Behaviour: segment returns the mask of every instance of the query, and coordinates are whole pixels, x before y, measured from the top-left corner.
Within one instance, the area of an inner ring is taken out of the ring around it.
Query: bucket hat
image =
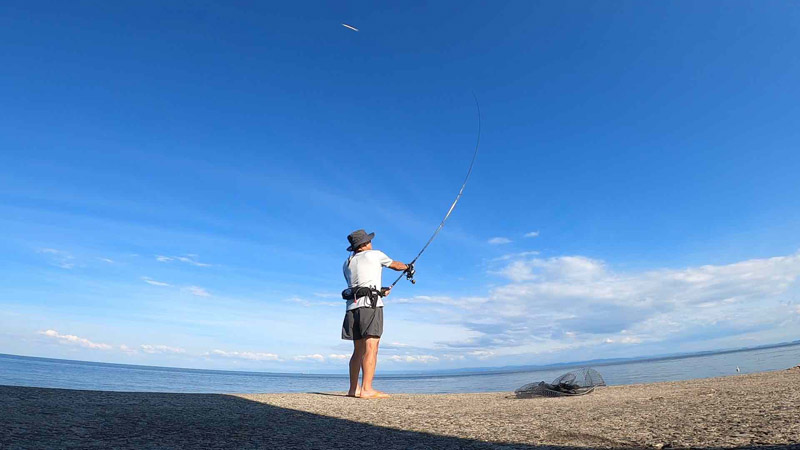
[[[375,232],[367,234],[364,229],[360,229],[354,231],[347,236],[350,245],[347,249],[347,251],[353,251],[362,245],[369,242],[374,238]]]

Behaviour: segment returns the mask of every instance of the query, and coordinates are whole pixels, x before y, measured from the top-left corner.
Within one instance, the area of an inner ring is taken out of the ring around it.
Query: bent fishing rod
[[[454,210],[458,202],[461,198],[470,176],[477,156],[480,141],[481,131],[481,114],[477,96],[473,93],[477,110],[478,122],[478,127],[477,138],[473,155],[464,181],[455,199],[439,225],[426,243],[412,261],[408,263],[408,267],[391,285],[388,289],[392,289],[404,275],[413,284],[415,284],[414,275],[415,274],[414,265],[420,257],[437,236]]]

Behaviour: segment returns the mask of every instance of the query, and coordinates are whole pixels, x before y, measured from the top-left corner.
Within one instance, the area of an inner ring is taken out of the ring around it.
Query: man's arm
[[[404,271],[409,267],[407,264],[397,261],[392,261],[390,265],[389,263],[388,269],[389,268],[396,271]]]

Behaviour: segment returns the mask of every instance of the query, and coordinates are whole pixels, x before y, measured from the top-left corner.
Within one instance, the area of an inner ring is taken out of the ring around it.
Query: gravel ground
[[[314,449],[349,448],[411,449],[478,448],[658,448],[681,447],[704,448],[746,448],[751,447],[800,448],[800,367],[781,371],[709,379],[600,388],[587,396],[568,398],[516,399],[509,393],[422,395],[403,394],[380,400],[363,400],[344,397],[341,393],[276,394],[178,394],[101,392],[0,386],[0,448],[291,448]]]

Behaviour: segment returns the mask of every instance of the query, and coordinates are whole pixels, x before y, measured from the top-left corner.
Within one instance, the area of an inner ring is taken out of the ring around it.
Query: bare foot
[[[347,396],[348,397],[360,397],[360,389],[358,389],[354,392],[355,391],[348,391]]]
[[[391,396],[390,395],[380,391],[370,390],[372,391],[362,391],[360,395],[360,398],[364,399],[383,398],[388,398]]]

